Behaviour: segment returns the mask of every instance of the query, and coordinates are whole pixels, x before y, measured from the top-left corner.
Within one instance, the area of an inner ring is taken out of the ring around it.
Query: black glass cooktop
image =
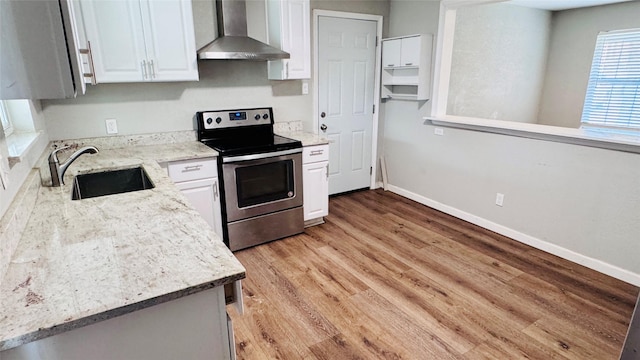
[[[261,153],[273,152],[292,149],[302,148],[301,141],[288,138],[278,135],[258,136],[248,136],[237,138],[233,138],[215,139],[202,141],[204,144],[216,150],[223,156],[234,156]]]

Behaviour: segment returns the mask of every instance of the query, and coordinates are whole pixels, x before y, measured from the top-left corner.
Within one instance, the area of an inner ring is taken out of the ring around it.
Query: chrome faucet
[[[69,157],[64,163],[60,164],[57,155],[59,151],[70,148],[67,146],[55,150],[51,153],[48,159],[51,174],[52,184],[53,187],[58,187],[64,184],[63,177],[69,165],[78,158],[81,154],[87,153],[94,154],[98,152],[98,149],[92,146],[83,147],[78,150],[71,155]]]

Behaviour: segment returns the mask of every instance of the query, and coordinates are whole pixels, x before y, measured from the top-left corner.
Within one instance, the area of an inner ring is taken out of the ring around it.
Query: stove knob
[[[220,124],[222,121],[221,117],[217,117],[215,121],[216,121],[217,124]]]
[[[268,119],[269,118],[269,114],[265,113],[262,117],[264,119]]]
[[[255,120],[260,120],[261,117],[260,114],[256,114],[254,117]]]
[[[206,122],[207,124],[211,124],[213,121],[213,119],[211,118],[207,118]]]

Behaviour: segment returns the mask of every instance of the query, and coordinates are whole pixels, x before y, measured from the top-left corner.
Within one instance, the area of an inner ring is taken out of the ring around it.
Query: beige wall
[[[447,114],[462,116],[532,123],[536,123],[546,64],[551,18],[551,11],[528,8],[506,4],[490,4],[488,5],[464,7],[458,10],[456,16],[456,26],[452,58],[450,86],[448,99]]]
[[[539,123],[543,124],[576,128],[580,126],[580,123],[597,34],[601,31],[631,28],[640,28],[640,1],[635,1],[617,4],[579,9],[554,12],[552,24],[552,33],[544,89],[539,115]]]

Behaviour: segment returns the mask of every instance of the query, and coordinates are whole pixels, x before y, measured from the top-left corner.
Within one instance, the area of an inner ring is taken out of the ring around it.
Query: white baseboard
[[[640,286],[640,275],[602,261],[584,255],[523,233],[472,214],[466,212],[393,185],[389,184],[387,189],[392,192],[430,207],[474,224],[528,245],[597,271],[616,278],[636,286]]]

